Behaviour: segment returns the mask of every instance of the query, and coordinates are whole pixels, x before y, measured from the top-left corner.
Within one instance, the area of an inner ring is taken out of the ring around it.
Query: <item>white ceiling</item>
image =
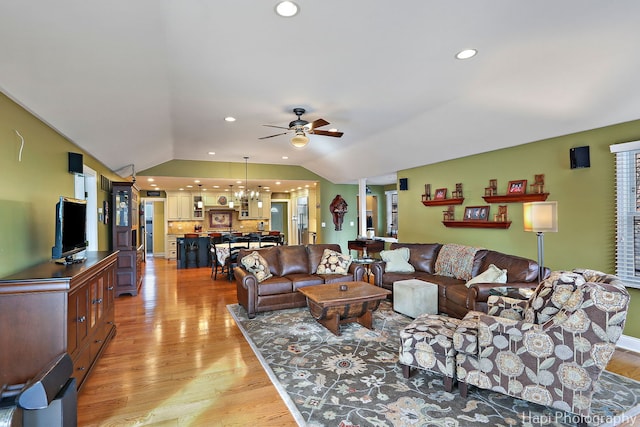
[[[250,163],[298,164],[335,183],[353,183],[364,177],[372,184],[395,182],[395,171],[640,118],[640,56],[638,52],[640,4],[637,0],[600,1],[586,0],[483,0],[463,1],[407,0],[400,2],[361,0],[297,0],[301,10],[295,18],[281,18],[273,12],[277,0],[56,0],[0,0],[0,90],[116,171],[131,162],[137,171],[174,159],[243,162],[243,156],[250,156]],[[279,130],[262,125],[288,126],[296,106],[307,108],[306,120],[324,118],[345,134],[340,138],[312,135],[307,148],[294,149],[287,136],[258,140]],[[478,56],[466,62],[454,59],[455,52],[470,47],[478,49]],[[232,124],[222,120],[230,115],[238,119]]]

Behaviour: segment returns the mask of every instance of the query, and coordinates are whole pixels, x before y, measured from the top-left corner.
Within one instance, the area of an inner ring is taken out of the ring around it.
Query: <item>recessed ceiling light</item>
[[[462,60],[467,59],[474,57],[477,53],[477,49],[466,49],[457,53],[455,57]]]
[[[231,116],[228,116],[224,118],[225,121],[230,122],[235,122],[236,120],[237,119]]]
[[[150,184],[151,187],[157,187],[157,184]]]
[[[220,186],[218,185],[213,185],[213,188],[220,188]]]
[[[185,187],[189,188],[193,188],[193,185],[188,185]]]
[[[275,183],[276,185],[280,185],[282,183],[280,181],[276,181]]]
[[[154,178],[148,178],[147,181],[150,182],[154,182]]]
[[[299,8],[294,2],[290,1],[280,1],[276,6],[275,10],[278,15],[284,17],[290,17],[295,16],[298,12]]]
[[[202,181],[195,179],[197,180],[194,180],[195,183],[199,183]]]
[[[284,160],[286,160],[290,157],[286,156],[282,156],[283,161]]]
[[[208,152],[209,155],[215,155],[216,153],[212,151]]]

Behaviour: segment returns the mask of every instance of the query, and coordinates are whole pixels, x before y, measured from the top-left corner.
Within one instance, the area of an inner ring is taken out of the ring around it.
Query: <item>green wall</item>
[[[399,240],[403,242],[435,242],[458,243],[484,247],[537,260],[537,241],[535,233],[523,231],[522,203],[507,204],[509,220],[513,221],[509,229],[446,228],[441,222],[443,207],[426,207],[420,202],[425,183],[431,184],[431,189],[447,187],[451,193],[457,183],[462,183],[465,199],[463,205],[455,207],[455,218],[461,220],[465,206],[488,205],[482,198],[490,179],[498,179],[498,194],[505,194],[508,181],[526,179],[531,183],[535,174],[545,174],[545,191],[550,193],[548,200],[558,201],[559,232],[544,234],[545,266],[555,270],[567,270],[580,267],[615,273],[615,156],[608,151],[611,144],[640,140],[640,120],[569,135],[421,167],[399,171],[398,178],[408,178],[410,184],[408,191],[399,191]],[[630,289],[632,299],[625,334],[640,338],[640,307],[640,290]],[[569,169],[569,148],[586,145],[590,147],[591,168]],[[497,212],[498,204],[492,204],[489,217]]]
[[[54,242],[55,226],[55,206],[60,196],[74,196],[74,176],[68,172],[68,152],[83,153],[84,163],[96,171],[98,175],[102,174],[113,180],[122,180],[102,164],[1,93],[0,94],[0,169],[3,183],[0,190],[0,277],[8,275],[51,258],[51,248]],[[109,245],[108,227],[102,223],[98,227],[98,250],[107,250]],[[98,189],[98,206],[102,206],[102,202],[110,195]],[[15,130],[24,138],[24,147],[18,135]]]

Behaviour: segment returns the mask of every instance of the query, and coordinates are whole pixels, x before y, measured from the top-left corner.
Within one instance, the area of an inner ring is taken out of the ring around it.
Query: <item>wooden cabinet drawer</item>
[[[86,346],[82,351],[74,362],[73,367],[74,368],[72,376],[76,379],[77,388],[79,389],[83,383],[86,376],[90,369],[92,360],[92,356],[90,346]]]

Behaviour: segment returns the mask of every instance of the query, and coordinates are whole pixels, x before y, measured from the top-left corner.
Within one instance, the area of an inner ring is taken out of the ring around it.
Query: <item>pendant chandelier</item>
[[[234,193],[235,198],[240,200],[240,202],[251,200],[256,200],[260,201],[260,195],[258,190],[249,190],[248,183],[248,161],[249,157],[245,156],[244,158],[245,162],[245,184],[244,189]]]

